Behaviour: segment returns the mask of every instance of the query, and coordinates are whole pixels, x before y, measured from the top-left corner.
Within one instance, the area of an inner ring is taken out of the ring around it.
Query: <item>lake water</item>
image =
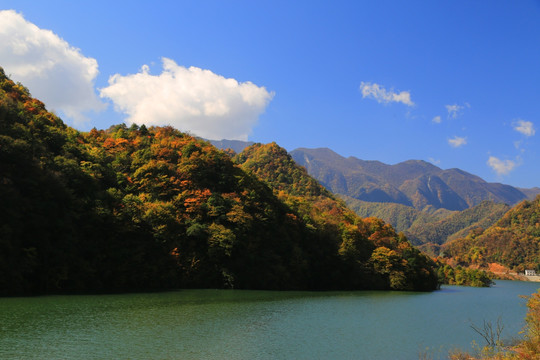
[[[448,349],[459,347],[470,351],[472,339],[482,344],[482,339],[469,327],[473,323],[481,326],[484,320],[495,323],[500,316],[505,326],[504,337],[516,336],[524,324],[525,302],[519,295],[530,295],[538,289],[539,283],[499,281],[493,288],[475,288],[446,286],[440,291],[429,293],[391,292],[287,292],[220,290],[186,290],[162,293],[82,296],[48,296],[28,298],[0,298],[0,359],[384,359],[417,359],[422,352],[435,359],[445,358]]]

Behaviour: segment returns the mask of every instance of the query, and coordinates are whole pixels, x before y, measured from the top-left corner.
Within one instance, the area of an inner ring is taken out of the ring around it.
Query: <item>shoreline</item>
[[[536,282],[540,282],[540,275],[533,276],[519,275],[525,278],[529,281]]]

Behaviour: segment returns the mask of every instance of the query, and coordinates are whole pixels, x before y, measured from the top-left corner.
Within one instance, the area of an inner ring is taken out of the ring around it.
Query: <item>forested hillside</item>
[[[389,203],[371,202],[355,199],[345,195],[339,195],[349,207],[362,217],[378,217],[389,223],[398,231],[408,231],[412,226],[420,227],[425,224],[433,223],[448,217],[453,214],[458,212],[445,209],[430,209],[433,211],[421,211],[409,206],[396,203]]]
[[[441,245],[456,238],[466,236],[470,231],[479,227],[486,228],[490,226],[500,219],[510,208],[507,204],[499,204],[489,201],[485,201],[474,207],[458,212],[453,213],[446,217],[437,221],[422,223],[415,223],[408,229],[405,232],[414,244],[428,244]]]
[[[469,233],[466,237],[452,241],[443,246],[444,256],[452,259],[459,264],[486,267],[490,263],[498,263],[521,273],[526,269],[534,269],[540,272],[540,195],[532,201],[524,201],[517,205],[509,211],[496,223],[486,229],[479,228]]]
[[[371,216],[380,218],[394,226],[397,231],[403,231],[411,242],[432,255],[437,255],[441,245],[448,241],[465,236],[472,230],[480,227],[485,229],[497,221],[510,209],[509,205],[485,201],[474,207],[461,211],[451,211],[444,209],[438,209],[432,212],[420,211],[404,205],[393,203],[378,203],[362,201],[348,197],[342,196],[349,207],[362,217]]]
[[[343,278],[337,281],[345,284],[358,283],[358,286],[363,286],[362,273],[374,273],[378,279],[392,288],[423,288],[434,282],[435,276],[431,271],[432,261],[413,247],[402,234],[397,234],[393,228],[379,219],[373,218],[362,219],[349,209],[309,175],[303,167],[297,165],[285,149],[272,143],[264,145],[257,144],[247,148],[235,158],[242,168],[255,175],[270,186],[277,197],[298,214],[310,229],[333,240],[329,242],[337,251],[346,268]],[[379,287],[375,282],[372,286]]]
[[[67,126],[38,100],[32,98],[24,86],[12,82],[0,71],[0,257],[0,295],[88,291],[125,291],[189,287],[269,289],[390,289],[431,290],[437,286],[434,263],[417,250],[402,236],[378,219],[360,219],[293,163],[285,151],[274,144],[252,146],[237,157],[237,166],[227,154],[204,142],[169,127],[114,126],[107,130],[93,130],[85,134]]]

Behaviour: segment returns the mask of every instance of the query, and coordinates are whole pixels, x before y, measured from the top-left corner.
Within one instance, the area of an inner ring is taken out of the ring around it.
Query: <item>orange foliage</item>
[[[189,196],[184,201],[184,206],[187,213],[192,213],[200,211],[201,205],[207,201],[212,194],[209,189],[199,190],[198,189],[191,192]]]

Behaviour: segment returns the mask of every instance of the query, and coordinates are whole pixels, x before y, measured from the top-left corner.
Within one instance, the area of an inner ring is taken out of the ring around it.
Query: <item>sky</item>
[[[0,65],[9,77],[23,84],[69,125],[81,131],[107,128],[115,124],[169,125],[207,139],[238,139],[266,143],[274,141],[287,149],[328,147],[342,155],[394,164],[411,159],[426,160],[444,169],[459,168],[487,180],[528,188],[540,186],[540,79],[540,0],[370,1],[237,1],[233,0],[163,1],[5,1],[0,0]]]

